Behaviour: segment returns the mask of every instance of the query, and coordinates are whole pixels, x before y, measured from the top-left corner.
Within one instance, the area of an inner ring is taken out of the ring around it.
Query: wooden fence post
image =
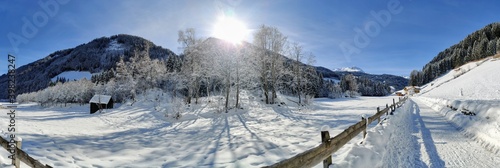
[[[401,97],[399,97],[398,100],[397,106],[398,108],[401,107],[400,101],[401,103]]]
[[[387,108],[386,115],[386,116],[389,115],[388,110],[389,112],[389,107],[387,103],[386,105],[386,110]]]
[[[367,124],[366,118],[362,117],[361,116],[362,122],[364,119],[365,123],[363,127],[363,141],[366,137],[367,132],[366,131],[368,123]]]
[[[378,115],[380,111],[380,107],[377,107],[377,113],[376,114]],[[378,124],[382,123],[381,122],[380,119],[380,115],[379,114],[378,120]]]
[[[321,131],[322,144],[323,143],[327,143],[330,139],[329,131]],[[323,161],[323,166],[324,168],[328,168],[332,163],[332,156],[330,155],[324,160]]]
[[[391,115],[393,115],[393,111],[394,112],[396,108],[395,100],[393,97],[393,104],[391,110]]]
[[[16,154],[14,155],[15,159],[12,164],[17,168],[20,168],[20,158],[17,157],[17,154],[22,147],[22,139],[18,137],[16,137],[15,141],[16,147],[17,149],[15,150]]]
[[[395,99],[393,97],[393,106],[394,110],[392,111],[395,111],[396,107]]]

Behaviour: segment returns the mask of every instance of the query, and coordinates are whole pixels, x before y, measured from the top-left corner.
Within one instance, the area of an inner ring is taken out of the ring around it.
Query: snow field
[[[245,109],[238,111],[232,110],[228,113],[214,113],[205,100],[200,106],[208,107],[183,116],[190,116],[178,121],[165,119],[162,113],[155,111],[155,101],[145,99],[131,106],[127,103],[121,105],[117,104],[115,109],[106,110],[102,113],[89,114],[88,106],[71,105],[67,107],[42,108],[37,105],[30,104],[20,106],[16,118],[16,124],[19,131],[18,135],[24,139],[23,149],[33,157],[43,163],[58,167],[260,167],[273,164],[307,150],[319,144],[321,140],[320,135],[321,126],[328,126],[331,136],[336,135],[361,119],[361,115],[371,115],[375,114],[377,106],[383,106],[387,103],[391,103],[394,97],[361,97],[352,99],[316,99],[313,105],[300,109],[290,102],[280,106],[263,104],[259,99],[245,99],[244,104]],[[346,152],[357,143],[361,141],[361,134],[347,144],[332,156],[334,163],[340,163],[347,156]],[[2,164],[6,165],[10,164],[6,150],[0,150]],[[6,132],[7,115],[0,115],[1,126],[0,130]]]

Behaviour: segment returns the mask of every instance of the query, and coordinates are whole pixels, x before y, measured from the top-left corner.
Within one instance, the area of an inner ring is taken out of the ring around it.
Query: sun
[[[238,44],[239,43],[245,39],[248,33],[248,30],[243,22],[240,21],[235,18],[231,17],[221,17],[214,26],[213,35],[214,37],[225,40],[234,44]]]

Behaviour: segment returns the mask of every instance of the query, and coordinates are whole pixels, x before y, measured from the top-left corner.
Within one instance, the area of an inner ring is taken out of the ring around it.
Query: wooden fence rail
[[[367,137],[366,136],[366,130],[368,125],[377,119],[379,124],[381,122],[380,118],[385,114],[386,115],[392,114],[397,108],[401,107],[403,103],[407,100],[407,97],[401,99],[401,96],[396,104],[395,99],[393,99],[393,104],[391,105],[386,104],[386,108],[381,111],[378,107],[376,114],[368,118],[364,118],[359,122],[349,127],[339,134],[332,138],[331,139],[328,131],[322,131],[321,134],[322,139],[321,144],[313,148],[301,153],[296,155],[291,158],[283,160],[275,164],[268,166],[264,166],[267,168],[279,168],[312,167],[322,162],[323,162],[323,167],[328,168],[328,166],[332,164],[331,155],[360,133],[363,132],[363,138]]]
[[[19,148],[20,147],[16,145],[17,150],[16,151],[15,157],[26,164],[27,165],[33,168],[52,168],[52,167],[48,165],[44,165],[37,160],[28,155],[28,154]],[[8,151],[10,150],[9,145],[9,141],[5,140],[4,138],[0,136],[0,143],[3,148],[4,148]],[[16,167],[20,167],[19,162],[15,163],[17,164]]]

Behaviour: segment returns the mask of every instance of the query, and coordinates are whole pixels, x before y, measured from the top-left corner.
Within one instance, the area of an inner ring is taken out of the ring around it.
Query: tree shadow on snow
[[[426,126],[420,114],[420,109],[418,105],[419,104],[413,103],[414,105],[414,116],[417,120],[419,125],[420,125],[420,129],[424,146],[429,158],[430,158],[430,168],[440,168],[445,167],[445,163],[440,157],[437,151],[434,140],[433,139],[430,131]]]

